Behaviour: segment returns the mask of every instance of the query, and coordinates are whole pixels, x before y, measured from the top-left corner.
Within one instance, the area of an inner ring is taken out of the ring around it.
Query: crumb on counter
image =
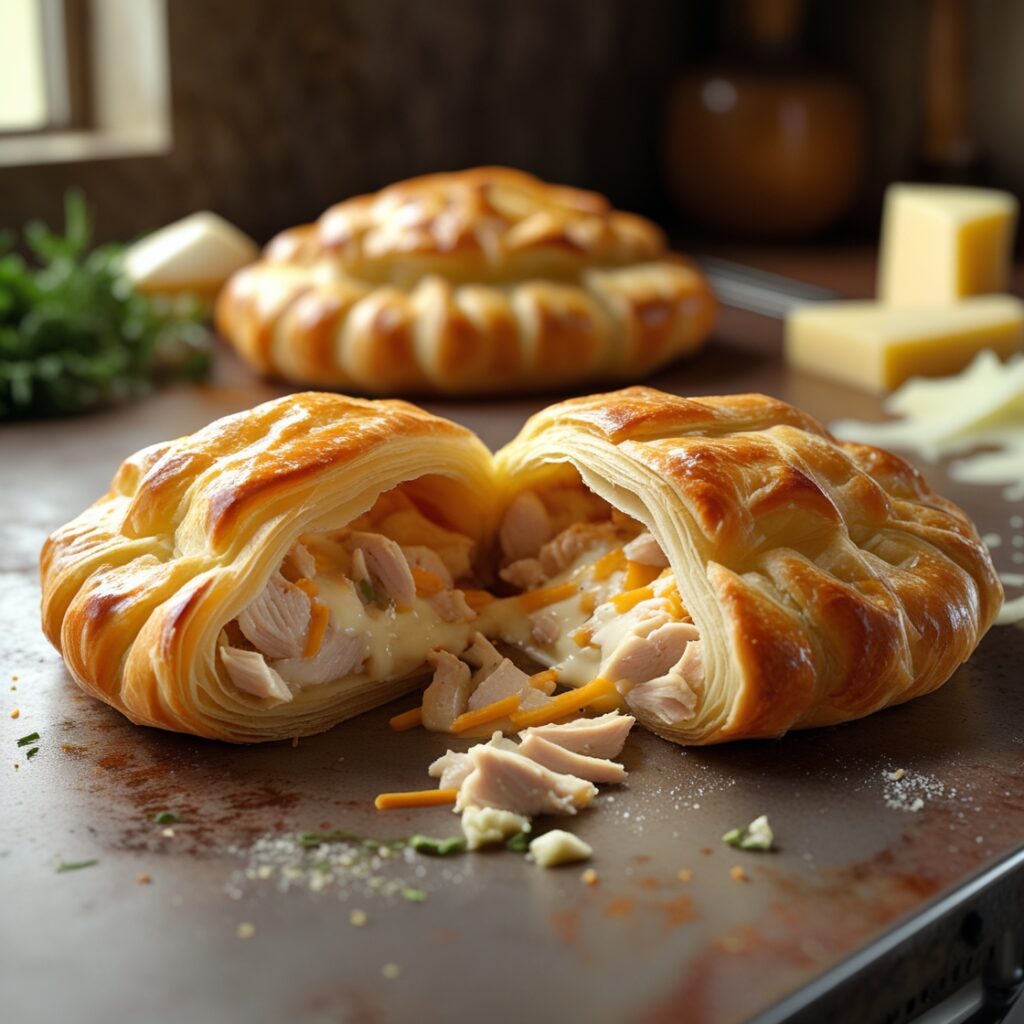
[[[592,867],[586,869],[582,872],[580,878],[584,885],[591,886],[598,885],[600,878],[596,870]]]
[[[532,840],[529,845],[529,852],[540,867],[548,868],[590,859],[594,850],[581,839],[573,834],[560,829],[554,829]]]
[[[299,746],[299,737],[297,736],[292,738],[291,743],[292,748],[295,748]]]
[[[677,876],[678,880],[685,883],[689,883],[693,878],[693,870],[686,868],[678,870]]]
[[[240,922],[236,929],[236,934],[237,938],[244,940],[250,939],[255,935],[256,931],[255,925],[250,922]]]
[[[137,879],[137,883],[141,885],[146,885],[151,884],[152,880],[151,876],[147,872],[143,872],[138,874]]]
[[[20,708],[14,708],[10,713],[10,719],[18,719],[20,716]]]
[[[906,774],[905,769],[901,768],[886,773],[888,778],[892,781],[898,781],[904,778]]]
[[[400,969],[398,965],[394,963],[387,963],[382,966],[381,973],[384,978],[391,980],[398,978],[400,974]]]
[[[743,882],[749,881],[749,876],[741,865],[734,865],[730,870],[729,874],[734,881]]]
[[[172,827],[168,827],[161,830],[161,836],[168,838],[173,838],[175,835],[175,831]]]
[[[359,927],[365,926],[368,922],[368,916],[364,910],[360,909],[355,909],[350,912],[349,921],[352,926]]]

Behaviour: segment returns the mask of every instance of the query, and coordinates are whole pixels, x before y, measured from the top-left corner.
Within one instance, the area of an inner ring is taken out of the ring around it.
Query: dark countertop
[[[44,535],[101,494],[121,457],[146,444],[185,432],[279,392],[252,380],[223,352],[216,385],[162,393],[150,401],[77,421],[0,427],[0,652],[2,816],[0,820],[0,981],[6,1020],[168,1022],[447,1021],[729,1022],[747,1019],[811,982],[966,882],[1024,850],[1024,689],[1020,685],[1024,628],[996,627],[948,685],[933,695],[849,725],[789,735],[781,740],[684,751],[646,734],[632,736],[624,756],[631,777],[570,826],[594,845],[598,885],[583,885],[578,866],[546,872],[504,851],[442,860],[398,854],[373,867],[360,852],[350,866],[319,867],[280,835],[337,827],[378,837],[458,833],[457,819],[446,808],[380,814],[371,808],[374,793],[426,784],[425,767],[445,742],[420,731],[395,735],[385,722],[406,700],[298,744],[239,748],[138,728],[77,691],[38,629],[36,556]],[[779,324],[726,310],[714,341],[702,355],[654,379],[654,385],[688,394],[768,390],[823,418],[879,416],[877,401],[842,387],[787,372],[779,363]],[[433,410],[469,424],[493,447],[509,439],[539,400],[428,403]],[[1014,570],[1009,507],[995,489],[952,487],[938,467],[923,465],[931,481],[1005,541],[993,554],[1003,569]],[[720,843],[721,833],[764,812],[770,815],[780,850],[767,856],[736,851]],[[895,999],[917,998],[919,982],[898,954],[877,970]],[[844,1020],[875,1020],[879,992],[848,984]],[[871,277],[861,264],[847,265],[841,281],[824,264],[806,278],[855,291]],[[420,904],[367,883],[364,870],[427,892]],[[962,948],[932,951],[933,958],[962,956],[981,940],[961,929]],[[39,754],[27,761],[15,740],[37,730]],[[169,836],[151,817],[166,808],[182,815]],[[56,874],[58,863],[94,858],[95,866]],[[351,924],[351,911],[365,911],[365,926]],[[739,863],[749,880],[729,876]]]

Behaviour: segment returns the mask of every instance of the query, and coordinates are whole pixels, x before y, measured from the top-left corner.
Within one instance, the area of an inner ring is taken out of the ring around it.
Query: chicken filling
[[[670,726],[690,719],[695,711],[704,679],[700,637],[682,601],[665,555],[653,535],[581,486],[523,492],[511,502],[499,530],[502,586],[517,593],[497,598],[473,585],[476,553],[472,539],[439,524],[400,489],[382,495],[371,512],[339,531],[301,536],[260,595],[225,628],[218,656],[235,687],[273,704],[291,701],[301,690],[353,679],[383,681],[411,676],[427,663],[434,673],[422,701],[422,723],[428,729],[471,736],[518,728],[518,717],[551,703],[556,686],[579,687],[600,680],[608,682],[612,701]],[[493,646],[492,639],[528,653],[548,670],[529,674]],[[537,763],[548,769],[556,754],[539,744]]]

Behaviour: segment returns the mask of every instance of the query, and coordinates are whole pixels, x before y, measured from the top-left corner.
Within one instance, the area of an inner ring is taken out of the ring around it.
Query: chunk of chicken
[[[622,765],[608,759],[591,756],[571,751],[547,740],[537,733],[525,736],[519,746],[519,752],[533,761],[552,771],[570,775],[596,783],[619,783],[625,779],[626,773]]]
[[[368,645],[366,636],[329,625],[317,654],[308,658],[293,658],[275,661],[273,667],[287,682],[301,687],[322,685],[345,677],[359,671],[367,657]]]
[[[441,527],[429,519],[413,506],[394,512],[379,520],[378,529],[404,547],[423,546],[435,552],[447,568],[453,581],[468,577],[471,573],[475,544],[472,539],[460,533]]]
[[[499,572],[499,576],[504,580],[520,590],[528,590],[537,588],[545,582],[547,577],[539,559],[534,557],[517,559]]]
[[[300,542],[296,542],[286,556],[283,565],[283,574],[292,581],[303,578],[311,579],[317,575],[317,564],[314,557],[306,546]]]
[[[550,609],[543,609],[528,616],[531,629],[531,639],[538,645],[547,645],[555,643],[561,635],[562,629],[562,621],[558,614]]]
[[[449,568],[437,553],[432,549],[423,545],[402,546],[402,551],[410,568],[418,568],[432,574],[440,579],[445,588],[450,589],[453,585],[453,579]]]
[[[481,632],[476,632],[469,646],[462,652],[461,657],[471,666],[478,670],[476,683],[478,683],[500,665],[504,658]]]
[[[507,658],[503,658],[501,662],[480,682],[469,698],[468,705],[469,710],[475,710],[516,694],[526,695],[526,690],[532,690],[529,676],[517,667]]]
[[[572,564],[586,552],[602,541],[616,536],[617,528],[611,523],[596,523],[580,522],[572,525],[558,534],[540,548],[538,558],[544,571],[549,577],[557,575]]]
[[[473,769],[473,765],[467,753],[449,750],[445,754],[435,760],[428,768],[429,775],[439,779],[439,789],[460,788],[463,782]],[[517,750],[517,743],[503,736],[500,731],[494,731],[487,745],[514,752]]]
[[[571,815],[590,804],[598,791],[593,784],[573,776],[550,771],[518,753],[487,744],[472,747],[467,755],[472,769],[461,785],[456,805],[457,812],[469,806],[495,807],[529,816],[546,813]]]
[[[354,561],[356,550],[361,551],[371,580],[398,608],[411,608],[416,594],[415,583],[408,563],[399,544],[383,534],[354,531],[349,536],[349,541],[353,548]]]
[[[277,672],[268,665],[263,655],[256,651],[248,651],[226,645],[219,648],[221,661],[235,687],[249,694],[278,703],[285,703],[293,700],[293,694],[285,682]]]
[[[699,638],[699,633],[691,623],[669,622],[659,626],[645,636],[632,633],[616,648],[602,666],[602,674],[616,683],[623,681],[635,685],[666,674],[681,659],[688,644]]]
[[[240,613],[237,620],[242,633],[256,649],[271,659],[290,658],[301,655],[310,622],[311,606],[309,597],[301,590],[290,584],[280,573],[276,573],[254,601]]]
[[[648,530],[637,536],[624,547],[624,552],[628,560],[652,567],[664,568],[669,566],[669,562],[664,552],[653,535]]]
[[[535,492],[524,491],[513,499],[505,513],[499,531],[499,542],[506,562],[513,562],[537,554],[542,545],[551,537],[553,530],[550,518],[544,505]]]
[[[626,703],[635,710],[656,717],[666,724],[673,725],[690,719],[693,715],[697,702],[696,692],[703,679],[702,640],[689,642],[680,660],[667,673],[632,687],[625,694]]]
[[[630,730],[635,723],[635,718],[615,711],[594,718],[580,718],[566,723],[537,726],[525,730],[520,734],[523,741],[532,736],[537,736],[570,751],[600,758],[613,758],[619,755]]]
[[[460,589],[438,591],[427,599],[430,605],[445,622],[467,622],[472,621],[478,617],[478,613],[467,603],[464,592]]]
[[[467,665],[449,652],[438,649],[428,655],[427,660],[435,669],[431,683],[424,691],[422,705],[422,721],[425,728],[432,731],[448,732],[456,718],[464,712],[472,689],[471,672]]]

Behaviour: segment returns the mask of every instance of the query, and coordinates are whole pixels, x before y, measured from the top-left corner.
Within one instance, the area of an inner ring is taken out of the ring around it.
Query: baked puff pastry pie
[[[233,741],[269,740],[318,732],[434,677],[423,699],[423,724],[443,731],[465,710],[517,696],[516,707],[543,710],[556,686],[600,689],[600,712],[621,706],[649,728],[675,742],[700,745],[850,720],[934,690],[971,654],[997,613],[1003,595],[988,554],[969,519],[900,458],[877,448],[835,442],[816,421],[780,401],[757,395],[689,399],[633,388],[557,404],[539,414],[493,459],[473,433],[402,402],[375,402],[317,393],[297,394],[217,422],[192,436],[144,450],[123,463],[108,494],[49,539],[42,554],[43,626],[81,686],[138,722]],[[550,669],[529,677],[495,650],[491,641],[516,646]],[[528,709],[499,724],[508,732],[537,717]]]
[[[601,195],[546,183],[525,173],[499,167],[415,178],[332,206],[316,223],[284,231],[267,246],[260,261],[238,272],[221,292],[215,312],[219,331],[258,372],[309,386],[345,389],[371,394],[484,393],[547,390],[586,382],[635,380],[700,347],[710,332],[716,307],[705,278],[686,259],[668,251],[661,231],[647,219],[614,210]]]

